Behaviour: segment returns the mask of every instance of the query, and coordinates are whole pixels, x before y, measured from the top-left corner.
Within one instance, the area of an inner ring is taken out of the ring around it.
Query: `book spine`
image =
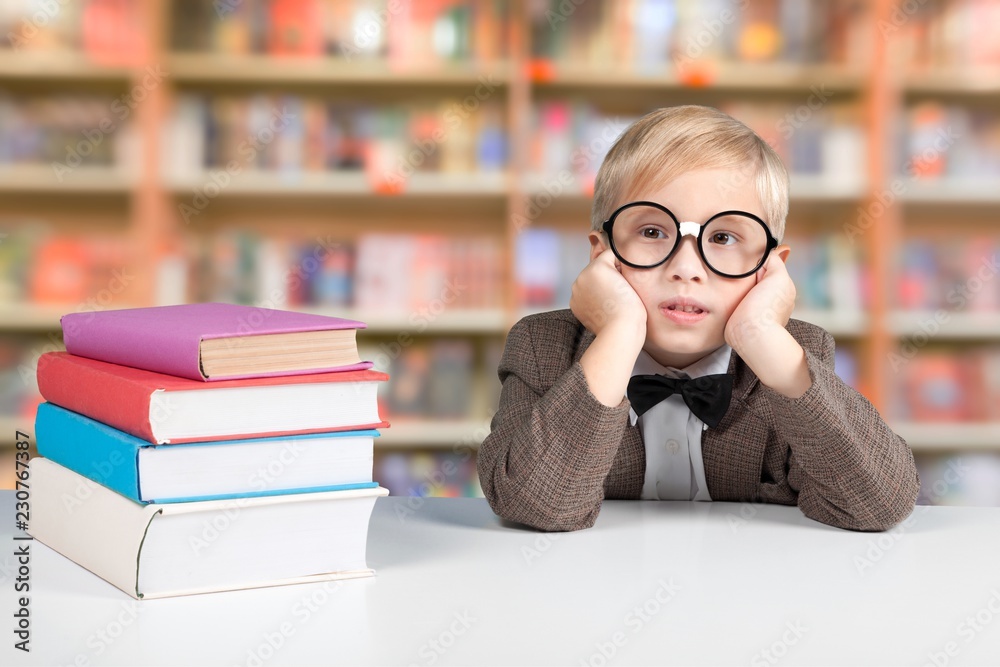
[[[200,337],[180,334],[171,326],[150,326],[151,322],[138,320],[129,321],[107,316],[98,316],[92,313],[73,313],[62,316],[61,323],[67,353],[103,361],[201,381],[205,380],[199,368]]]
[[[80,474],[137,502],[141,502],[141,493],[138,474],[138,453],[144,441],[89,418],[50,403],[42,403],[38,408],[35,424],[36,439],[39,455],[55,462]]]
[[[73,363],[70,356],[46,352],[39,359],[37,373],[39,391],[44,399],[54,404],[84,415],[152,443],[157,443],[152,428],[150,409],[153,394],[149,387],[109,373],[104,373],[82,365]]]
[[[140,597],[137,590],[137,567],[143,536],[157,510],[155,506],[144,506],[100,485],[91,482],[73,471],[43,457],[34,457],[30,463],[32,487],[32,504],[28,532],[34,538],[136,598]]]

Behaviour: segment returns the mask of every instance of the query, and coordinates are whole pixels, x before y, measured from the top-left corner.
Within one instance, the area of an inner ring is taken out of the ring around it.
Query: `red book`
[[[942,352],[924,352],[910,361],[907,376],[906,396],[913,420],[919,422],[931,422],[935,421],[950,422],[969,420],[971,410],[970,377],[968,365],[961,357]]]
[[[219,381],[210,383],[128,367],[61,352],[48,352],[39,357],[37,376],[40,393],[46,400],[156,444],[249,438],[389,427],[378,415],[377,384],[388,380],[388,374],[371,370],[320,373]]]
[[[279,56],[319,56],[323,54],[324,46],[320,8],[315,0],[272,0],[270,7],[269,54]]]

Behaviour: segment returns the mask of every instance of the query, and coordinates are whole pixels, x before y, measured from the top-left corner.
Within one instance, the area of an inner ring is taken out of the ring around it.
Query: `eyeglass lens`
[[[737,276],[754,270],[764,257],[768,244],[766,231],[757,220],[741,214],[730,214],[712,220],[704,229],[702,239],[702,254],[706,263],[722,274]],[[642,266],[657,265],[669,256],[677,241],[678,229],[673,219],[665,212],[652,206],[639,205],[622,210],[614,220],[612,232],[614,245],[621,257],[631,264]]]

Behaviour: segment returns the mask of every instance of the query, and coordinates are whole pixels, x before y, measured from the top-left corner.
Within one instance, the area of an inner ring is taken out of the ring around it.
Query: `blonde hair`
[[[788,209],[788,172],[774,149],[745,124],[712,107],[693,105],[683,105],[658,109],[643,116],[626,129],[610,148],[596,176],[591,229],[598,232],[614,210],[647,188],[661,187],[684,172],[696,169],[730,168],[745,167],[747,178],[720,187],[738,188],[752,181],[763,210],[763,217],[775,238],[780,241],[783,237]]]

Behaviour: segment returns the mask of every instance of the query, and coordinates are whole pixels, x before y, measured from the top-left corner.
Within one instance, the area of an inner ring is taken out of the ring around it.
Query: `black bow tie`
[[[729,374],[707,375],[690,379],[668,377],[655,375],[635,375],[628,382],[627,395],[634,411],[639,416],[675,393],[679,393],[693,414],[700,418],[704,423],[714,428],[720,423],[728,408],[731,398],[733,379]]]

